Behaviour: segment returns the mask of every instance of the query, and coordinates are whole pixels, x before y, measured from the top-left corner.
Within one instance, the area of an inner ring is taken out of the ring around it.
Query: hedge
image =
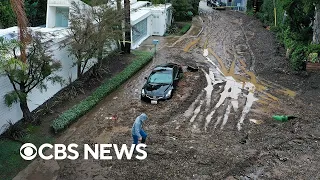
[[[192,25],[188,23],[187,25],[186,23],[185,27],[184,25],[180,32],[181,35],[185,34],[190,28],[191,26]]]
[[[136,59],[121,72],[116,75],[112,78],[107,80],[99,87],[89,96],[78,104],[74,106],[60,115],[59,117],[54,120],[51,126],[56,133],[65,129],[71,124],[76,121],[90,110],[106,96],[119,87],[126,81],[141,69],[152,60],[154,53],[137,51],[132,53],[136,55]]]

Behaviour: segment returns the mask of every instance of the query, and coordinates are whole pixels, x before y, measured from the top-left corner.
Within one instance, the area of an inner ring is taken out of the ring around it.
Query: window
[[[132,27],[132,34],[133,34],[132,36],[133,42],[136,42],[140,40],[147,35],[147,18],[143,20],[138,23]]]

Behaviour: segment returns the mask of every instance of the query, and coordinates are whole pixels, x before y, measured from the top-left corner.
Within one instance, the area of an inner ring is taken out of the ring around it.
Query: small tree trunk
[[[28,107],[27,102],[28,101],[20,101],[20,107],[23,113],[24,120],[28,122],[32,122],[33,120],[32,114],[31,113]]]
[[[97,60],[98,58],[99,69],[102,65],[103,60],[102,62],[103,56],[103,47],[99,47],[98,53],[98,57]]]
[[[27,97],[25,96],[21,97],[19,97],[20,99],[20,107],[23,113],[23,117],[26,122],[32,122],[33,120],[32,114],[31,113],[28,107],[27,101]],[[25,92],[25,88],[24,85],[20,85],[20,90],[21,92]]]
[[[119,40],[121,41],[117,43],[118,50],[120,50],[124,52],[125,50],[124,46],[122,41],[124,40],[124,38]],[[122,7],[121,2],[121,0],[116,0],[117,6],[117,10],[120,11],[121,11]],[[123,21],[122,25],[121,29],[122,27],[122,33],[125,25],[125,22]]]
[[[116,1],[117,5],[117,9],[118,11],[121,10],[121,0],[118,0]]]
[[[317,3],[315,6],[315,18],[313,28],[313,43],[316,44],[320,44],[320,3]]]
[[[82,77],[81,68],[81,63],[77,63],[77,78],[81,78]]]
[[[130,54],[131,48],[131,31],[130,14],[130,0],[124,0],[125,17],[125,20],[127,28],[126,27],[125,34],[125,52],[126,54]]]

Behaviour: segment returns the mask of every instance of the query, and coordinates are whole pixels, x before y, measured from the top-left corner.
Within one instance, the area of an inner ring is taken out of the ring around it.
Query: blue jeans
[[[140,134],[142,137],[142,142],[143,144],[146,139],[147,135],[147,133],[145,131],[141,130],[140,129]],[[137,145],[139,141],[139,136],[136,135],[132,135],[133,139],[133,144]]]

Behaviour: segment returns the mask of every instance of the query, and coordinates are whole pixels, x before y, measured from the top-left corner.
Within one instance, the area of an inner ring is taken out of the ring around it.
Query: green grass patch
[[[56,133],[65,129],[71,124],[76,121],[90,110],[97,104],[106,96],[108,95],[119,87],[126,81],[141,69],[148,63],[152,60],[154,53],[137,51],[132,54],[136,55],[136,59],[128,66],[121,72],[112,78],[106,81],[99,87],[89,96],[78,104],[66,111],[57,118],[53,122],[51,126]]]
[[[11,180],[17,173],[25,168],[28,164],[32,162],[33,161],[27,161],[21,158],[20,153],[20,148],[22,144],[22,143],[19,142],[6,139],[0,139],[0,153],[1,151],[0,160],[0,179],[3,180]],[[45,143],[52,143],[54,139],[53,138],[53,137],[44,136],[39,130],[39,126],[34,126],[31,132],[29,132],[22,138],[18,140],[21,140],[19,141],[32,143],[38,147],[41,145]]]
[[[189,24],[184,25],[180,31],[180,33],[178,34],[183,35],[184,34],[190,29],[192,24],[188,23]]]

